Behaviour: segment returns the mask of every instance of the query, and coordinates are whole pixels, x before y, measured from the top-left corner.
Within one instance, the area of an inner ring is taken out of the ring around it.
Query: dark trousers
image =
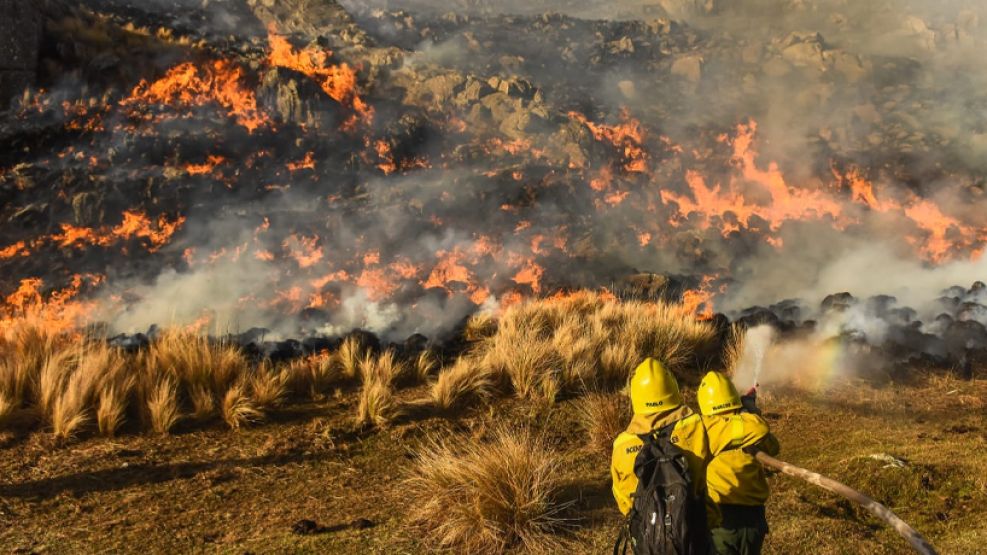
[[[718,555],[760,555],[765,536],[768,532],[768,525],[764,506],[720,505],[723,521],[721,527],[710,530],[715,550]]]

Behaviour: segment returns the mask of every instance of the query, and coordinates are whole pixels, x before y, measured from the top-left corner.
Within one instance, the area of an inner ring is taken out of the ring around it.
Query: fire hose
[[[799,478],[805,481],[842,496],[864,508],[877,517],[885,521],[901,536],[907,541],[916,552],[925,555],[938,555],[933,546],[927,542],[923,536],[885,506],[865,495],[841,483],[806,469],[798,467],[772,457],[761,451],[757,451],[755,455],[762,465],[778,470],[785,474]]]

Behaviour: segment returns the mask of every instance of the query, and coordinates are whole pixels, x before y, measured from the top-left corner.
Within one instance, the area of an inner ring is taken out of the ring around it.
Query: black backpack
[[[685,455],[681,449],[671,441],[674,423],[648,434],[640,435],[643,445],[635,460],[634,471],[639,480],[633,500],[633,505],[624,528],[614,547],[614,555],[625,553],[629,544],[634,555],[707,555],[711,548],[706,517],[705,498],[693,495],[693,482]]]

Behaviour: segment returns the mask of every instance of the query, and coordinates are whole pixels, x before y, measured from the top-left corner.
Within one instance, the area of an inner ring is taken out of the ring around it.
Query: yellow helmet
[[[634,414],[648,415],[676,408],[682,404],[682,399],[676,379],[659,361],[649,357],[640,364],[635,370],[630,382],[630,395]]]
[[[729,378],[719,372],[711,371],[701,381],[697,395],[698,404],[703,415],[714,415],[733,410],[740,409],[742,405],[739,393]]]

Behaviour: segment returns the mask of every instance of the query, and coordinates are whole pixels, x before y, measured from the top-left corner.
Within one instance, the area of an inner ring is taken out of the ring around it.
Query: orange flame
[[[434,267],[426,280],[422,285],[426,288],[446,288],[450,282],[458,282],[466,284],[470,283],[470,272],[462,262],[464,254],[457,249],[453,251],[440,251],[435,254],[440,260]]]
[[[625,107],[620,113],[621,123],[616,125],[599,124],[589,120],[584,114],[573,111],[568,114],[570,118],[581,123],[587,127],[598,141],[608,143],[614,146],[621,155],[623,160],[622,169],[627,173],[643,173],[648,171],[648,154],[644,147],[645,139],[645,133],[644,128],[640,121],[630,116],[629,112]]]
[[[27,323],[37,325],[54,334],[73,332],[85,323],[95,307],[94,302],[74,300],[86,285],[95,286],[102,282],[103,276],[88,274],[77,274],[72,277],[69,287],[44,294],[42,290],[44,283],[41,278],[30,278],[22,280],[17,290],[5,298],[0,310],[0,333],[6,334],[20,325]]]
[[[172,68],[160,79],[152,83],[143,81],[136,86],[129,97],[121,102],[122,106],[129,107],[157,104],[178,107],[202,106],[211,103],[215,103],[225,108],[234,119],[251,133],[258,128],[269,124],[269,118],[258,109],[255,93],[243,85],[243,69],[233,63],[222,59],[199,67],[189,62],[182,63]]]
[[[711,289],[712,283],[717,276],[709,275],[703,277],[701,282],[698,288],[685,291],[682,295],[682,310],[688,314],[694,314],[699,320],[708,320],[712,318],[714,314],[713,309],[713,299],[715,294]]]
[[[186,219],[183,215],[170,222],[164,214],[160,216],[155,224],[142,212],[128,210],[123,213],[124,219],[119,225],[111,229],[104,228],[98,229],[74,226],[70,224],[61,224],[62,232],[49,238],[63,248],[73,246],[78,248],[89,245],[94,246],[108,247],[117,241],[138,238],[147,240],[147,248],[149,252],[155,252],[168,243],[173,235],[184,223]]]
[[[192,176],[199,175],[204,175],[212,173],[218,165],[225,163],[226,159],[224,157],[216,155],[209,155],[206,162],[201,164],[185,164],[185,172]]]
[[[533,259],[528,259],[512,279],[516,283],[520,285],[528,285],[536,295],[542,291],[541,280],[544,274],[544,268],[536,263]]]
[[[768,223],[770,230],[777,231],[786,221],[830,218],[836,226],[845,225],[846,219],[842,217],[842,204],[818,190],[788,186],[776,163],[771,162],[766,170],[759,169],[755,162],[757,154],[752,147],[757,124],[752,121],[749,125],[739,124],[733,143],[733,162],[741,172],[740,176],[732,175],[725,191],[720,185],[708,187],[705,179],[699,172],[692,170],[686,172],[686,182],[692,194],[692,198],[664,189],[659,194],[665,204],[675,203],[680,219],[672,224],[677,224],[694,213],[702,216],[701,227],[707,228],[715,224],[724,236],[739,229],[750,229],[752,217],[759,217]],[[769,198],[763,203],[749,201],[744,193],[751,188],[766,192]]]
[[[398,170],[398,164],[395,162],[390,144],[383,140],[378,140],[375,144],[375,148],[377,155],[381,161],[377,166],[385,175],[390,175]]]
[[[307,169],[314,170],[316,166],[314,159],[314,152],[308,151],[302,160],[295,162],[289,162],[287,165],[287,169],[292,172],[298,171],[302,169]]]
[[[372,122],[374,111],[360,97],[357,92],[357,71],[345,63],[335,65],[328,63],[333,53],[322,48],[310,47],[298,50],[284,37],[277,33],[276,27],[272,23],[268,30],[269,47],[268,62],[271,66],[292,69],[317,81],[325,93],[339,103],[352,109],[356,114],[343,125],[344,129],[352,130],[361,120],[367,124]]]
[[[288,251],[288,255],[295,259],[300,268],[306,268],[312,266],[322,260],[323,256],[323,250],[318,244],[319,236],[307,237],[292,234],[283,242],[282,247]]]
[[[30,250],[24,241],[20,241],[0,250],[0,260],[9,259],[18,256],[30,256]]]
[[[919,250],[933,262],[939,262],[945,259],[956,246],[956,242],[949,239],[948,235],[952,229],[960,238],[971,238],[976,237],[976,231],[971,227],[963,224],[954,218],[944,214],[939,207],[929,200],[921,198],[905,209],[905,213],[917,226],[928,234],[924,242],[915,238],[911,241],[918,246]]]

